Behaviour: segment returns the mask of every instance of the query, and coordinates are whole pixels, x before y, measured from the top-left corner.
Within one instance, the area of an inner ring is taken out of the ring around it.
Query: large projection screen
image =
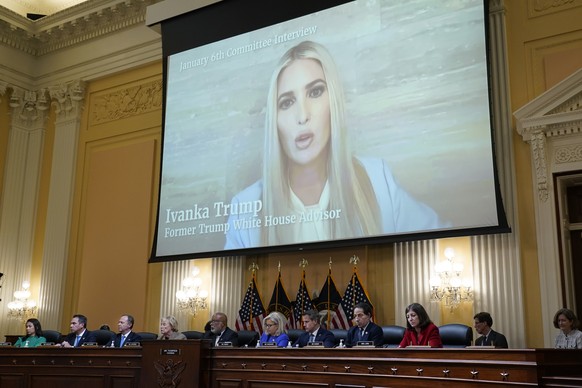
[[[399,241],[509,231],[498,191],[491,127],[488,74],[486,1],[478,0],[414,0],[300,1],[288,4],[292,12],[265,0],[223,1],[163,23],[165,93],[163,150],[157,228],[151,261],[157,261]]]

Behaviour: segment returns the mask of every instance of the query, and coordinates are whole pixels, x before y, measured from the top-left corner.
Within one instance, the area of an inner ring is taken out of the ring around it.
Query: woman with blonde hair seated
[[[161,319],[160,328],[160,336],[157,338],[160,340],[187,340],[186,336],[178,330],[178,324],[177,319],[173,316],[167,316]]]
[[[276,346],[281,347],[285,347],[289,344],[289,339],[286,328],[285,328],[287,321],[283,314],[276,312],[271,312],[268,316],[263,319],[263,323],[264,331],[260,339],[260,345],[262,346],[268,343],[276,343]]]

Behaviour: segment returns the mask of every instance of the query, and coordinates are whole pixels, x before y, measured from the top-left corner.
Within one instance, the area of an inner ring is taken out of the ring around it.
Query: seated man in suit
[[[302,316],[302,322],[305,332],[300,335],[293,345],[295,347],[303,347],[308,345],[308,343],[319,342],[323,343],[323,346],[327,348],[333,348],[335,345],[335,338],[333,333],[320,326],[320,314],[315,310],[306,310]]]
[[[371,321],[372,317],[372,308],[369,304],[361,302],[355,305],[354,310],[354,319],[356,326],[351,327],[348,332],[346,342],[346,346],[349,347],[357,346],[359,341],[373,342],[375,347],[381,347],[383,344],[383,333],[382,328]]]
[[[142,340],[140,335],[132,331],[134,323],[134,317],[130,315],[126,314],[126,315],[121,316],[118,322],[118,329],[119,333],[115,337],[113,341],[113,347],[122,347],[126,344],[132,342],[141,342]]]
[[[219,344],[229,342],[231,343],[233,347],[238,347],[238,335],[235,331],[231,330],[228,326],[227,317],[224,313],[218,312],[212,316],[210,324],[210,330],[205,332],[202,339],[212,339],[212,346],[219,346]]]
[[[487,312],[479,312],[474,317],[474,327],[481,336],[475,340],[475,346],[494,346],[497,348],[508,348],[508,343],[504,335],[495,331],[491,329],[493,322],[491,315]]]
[[[70,328],[71,332],[66,336],[63,342],[58,345],[64,347],[79,347],[86,343],[96,343],[97,341],[96,337],[92,333],[86,329],[87,323],[87,318],[83,315],[77,314],[72,317],[70,324]]]

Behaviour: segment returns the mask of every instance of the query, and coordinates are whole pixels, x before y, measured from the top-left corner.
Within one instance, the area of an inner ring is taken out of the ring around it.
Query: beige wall
[[[515,111],[582,66],[582,1],[560,2],[526,0],[528,1],[505,1],[507,12],[507,28],[509,67],[512,111]],[[535,221],[532,184],[532,173],[530,147],[517,133],[513,126],[519,217],[521,257],[526,320],[527,324],[525,328],[528,347],[543,347],[541,319],[550,320],[554,317],[541,317],[540,292]]]
[[[148,265],[152,233],[151,222],[155,217],[160,157],[161,113],[161,64],[157,63],[148,66],[89,83],[79,139],[75,194],[64,313],[62,320],[66,323],[72,314],[79,312],[89,316],[92,329],[106,322],[113,327],[121,314],[133,314],[136,320],[136,330],[158,331],[161,264]]]

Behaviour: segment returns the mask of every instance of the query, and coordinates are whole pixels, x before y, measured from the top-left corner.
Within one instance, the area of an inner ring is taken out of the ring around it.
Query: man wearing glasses
[[[212,339],[212,346],[220,346],[220,344],[224,344],[229,343],[234,347],[238,347],[238,334],[227,326],[227,317],[224,313],[218,312],[212,316],[210,324],[210,330],[204,333],[203,339]]]

